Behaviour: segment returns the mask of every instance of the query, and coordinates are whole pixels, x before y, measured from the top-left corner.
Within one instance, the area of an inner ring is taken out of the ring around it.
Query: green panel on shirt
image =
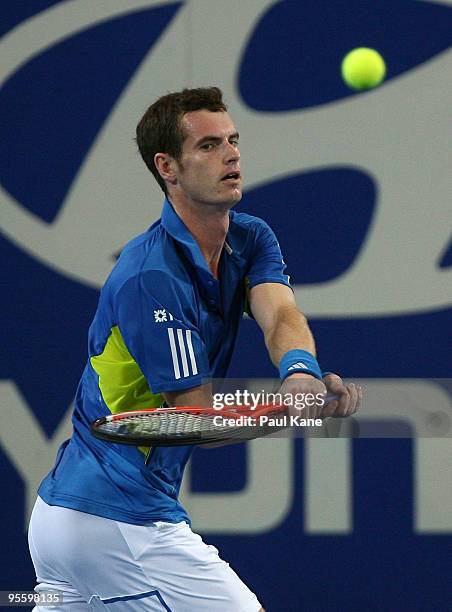
[[[146,379],[125,345],[119,328],[114,326],[101,355],[91,357],[91,364],[99,377],[99,385],[103,400],[112,413],[160,407],[165,400],[162,394],[153,394]]]

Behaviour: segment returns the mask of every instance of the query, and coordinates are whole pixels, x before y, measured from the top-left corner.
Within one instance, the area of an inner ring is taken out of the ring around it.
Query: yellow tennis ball
[[[341,69],[343,79],[348,86],[356,90],[363,90],[372,88],[378,86],[384,79],[386,72],[386,67],[384,59],[376,50],[369,48],[362,47],[354,49],[347,53],[342,62]]]

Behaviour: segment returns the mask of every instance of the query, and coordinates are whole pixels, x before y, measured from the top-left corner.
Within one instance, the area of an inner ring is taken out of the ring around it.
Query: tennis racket
[[[259,437],[289,426],[280,421],[272,426],[271,421],[288,415],[289,408],[285,405],[265,405],[252,409],[243,407],[218,411],[212,408],[181,407],[163,408],[125,412],[101,417],[91,425],[91,432],[96,438],[111,442],[139,446],[171,446],[208,444],[224,441],[243,441]],[[337,396],[327,396],[325,402],[332,401]]]

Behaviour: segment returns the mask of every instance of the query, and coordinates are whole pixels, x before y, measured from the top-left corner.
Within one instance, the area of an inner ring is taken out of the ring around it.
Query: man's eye
[[[201,149],[204,150],[209,150],[214,147],[214,144],[212,143],[206,143],[202,145],[201,144]]]
[[[240,146],[239,145],[239,143],[238,139],[232,139],[231,141],[230,139],[230,144],[231,144],[236,147]]]

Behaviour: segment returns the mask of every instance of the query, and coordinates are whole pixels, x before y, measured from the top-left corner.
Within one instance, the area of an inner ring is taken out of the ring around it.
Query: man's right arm
[[[178,391],[167,391],[163,393],[163,395],[168,406],[173,407],[191,406],[192,407],[203,407],[212,408],[212,387],[211,383],[188,389],[182,389]]]

